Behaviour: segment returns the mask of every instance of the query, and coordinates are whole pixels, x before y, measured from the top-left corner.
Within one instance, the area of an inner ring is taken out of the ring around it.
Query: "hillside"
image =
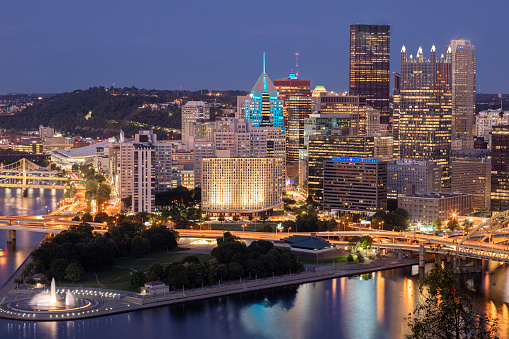
[[[211,96],[207,90],[193,92],[187,91],[173,91],[147,90],[132,88],[117,89],[100,87],[95,87],[85,90],[78,90],[68,93],[63,93],[35,101],[33,105],[11,116],[0,116],[0,128],[22,131],[37,130],[39,125],[50,126],[64,135],[78,135],[104,138],[117,135],[121,128],[129,137],[141,129],[154,129],[160,139],[170,139],[179,138],[178,131],[181,126],[181,109],[177,106],[160,107],[154,110],[150,108],[152,104],[159,104],[181,99],[184,103],[189,100],[205,100],[210,102]],[[236,95],[245,95],[243,91],[224,91],[219,95],[222,103],[235,106]]]

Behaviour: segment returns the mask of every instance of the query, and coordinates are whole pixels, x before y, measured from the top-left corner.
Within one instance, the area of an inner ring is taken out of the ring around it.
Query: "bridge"
[[[31,188],[56,189],[66,189],[70,187],[67,183],[68,179],[65,177],[61,177],[57,171],[50,171],[24,158],[14,163],[4,166],[3,163],[0,169],[0,187],[22,188],[23,196],[27,196],[28,189]]]

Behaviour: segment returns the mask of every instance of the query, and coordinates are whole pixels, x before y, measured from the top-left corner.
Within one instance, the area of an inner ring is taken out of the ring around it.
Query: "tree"
[[[235,221],[239,221],[240,220],[240,216],[238,214],[234,214],[236,215],[233,215],[232,220]]]
[[[464,229],[465,233],[469,233],[472,229],[473,225],[473,221],[470,219],[466,219],[462,221],[462,225]]]
[[[104,212],[100,212],[96,214],[94,218],[94,222],[98,223],[102,223],[108,220],[109,218],[108,214]]]
[[[140,287],[144,285],[147,281],[147,278],[143,271],[136,271],[138,272],[134,272],[131,277],[131,284],[135,286],[136,287]]]
[[[225,216],[224,213],[220,213],[218,217],[218,221],[223,221],[225,220]]]
[[[452,217],[447,223],[447,228],[448,226],[449,230],[453,231],[459,227],[459,223],[456,217]]]
[[[452,271],[436,265],[423,281],[420,286],[421,301],[416,307],[413,313],[408,315],[407,319],[411,334],[405,337],[410,338],[417,338],[421,339],[434,338],[496,338],[497,320],[491,319],[484,313],[480,313],[474,305],[471,294],[458,277],[453,275]]]
[[[65,277],[66,273],[66,269],[68,265],[68,260],[63,258],[59,258],[59,259],[54,260],[50,267],[50,270],[53,277],[58,280],[62,280]]]
[[[135,257],[140,257],[146,254],[150,251],[150,247],[149,240],[140,236],[137,236],[132,240],[131,245],[131,254]]]
[[[82,280],[84,276],[84,270],[82,266],[77,263],[69,263],[66,269],[65,270],[65,279],[70,281],[75,282]]]
[[[441,229],[442,224],[442,220],[438,217],[436,218],[435,218],[433,222],[434,226],[436,229],[436,230],[440,231]]]

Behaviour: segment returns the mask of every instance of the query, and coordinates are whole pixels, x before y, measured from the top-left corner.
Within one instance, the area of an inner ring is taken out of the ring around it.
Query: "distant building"
[[[378,158],[382,158],[385,160],[392,160],[393,158],[393,148],[394,140],[392,135],[383,135],[379,134],[374,137],[374,157]]]
[[[282,196],[285,186],[284,158],[266,158],[207,158],[202,160],[203,171],[202,184],[202,210],[211,213],[230,213],[246,215],[251,214],[268,214],[282,204]]]
[[[189,101],[184,105],[182,107],[181,127],[182,137],[182,144],[187,148],[188,141],[190,134],[189,127],[188,123],[192,123],[199,119],[210,120],[210,106],[206,102],[200,101]]]
[[[431,193],[431,192],[436,193],[440,192],[441,186],[441,167],[431,161],[410,159],[404,159],[400,160],[395,160],[387,162],[387,194],[389,198],[396,199],[400,195],[404,195],[412,192],[406,192],[408,185],[413,185],[414,193],[422,194]]]
[[[53,128],[49,127],[45,127],[42,125],[40,125],[39,128],[39,137],[43,140],[41,141],[45,142],[46,138],[50,138],[54,136],[55,132]]]
[[[489,135],[493,128],[493,126],[502,125],[509,125],[509,111],[504,111],[501,109],[497,109],[493,110],[491,109],[480,111],[476,118],[476,125],[475,123],[476,131],[476,135],[478,138],[482,138],[487,142]]]
[[[309,139],[308,153],[309,157],[309,166],[308,193],[318,202],[323,202],[323,191],[324,161],[333,157],[345,157],[368,158],[373,157],[374,151],[374,137],[362,136],[352,136],[332,135],[328,136],[312,135]]]
[[[154,296],[159,295],[164,295],[169,293],[169,286],[165,285],[165,283],[160,281],[153,281],[145,283],[144,287],[141,287],[141,294],[146,295]]]
[[[347,130],[347,135],[354,135],[352,130],[350,134],[351,120],[351,114],[326,114],[314,113],[304,120],[304,147],[307,148],[309,143],[309,136],[314,135],[332,135],[334,131],[338,131]]]
[[[491,210],[494,212],[503,212],[509,210],[509,125],[499,125],[493,127],[492,134],[492,159],[491,182]]]
[[[410,221],[413,223],[431,223],[437,218],[444,220],[450,219],[454,215],[465,215],[472,212],[472,197],[470,194],[454,193],[426,193],[428,194],[400,195],[398,198],[398,207],[407,210],[410,216]]]
[[[325,210],[330,211],[337,211],[345,213],[358,213],[368,215],[372,215],[378,211],[387,209],[387,163],[373,158],[337,157],[333,157],[324,161],[323,196],[323,205]]]
[[[491,203],[491,160],[484,158],[480,159],[472,158],[457,158],[451,161],[451,191],[456,192],[470,194],[472,195],[472,208],[476,211],[480,211],[482,210],[489,211]]]
[[[389,123],[390,115],[389,105],[390,83],[390,25],[377,25],[355,24],[350,26],[350,95],[366,97],[367,104],[380,111],[380,119],[381,123]]]
[[[298,93],[289,95],[285,98],[285,110],[287,114],[286,137],[287,142],[286,147],[287,163],[297,163],[299,159],[299,150],[304,148],[304,135],[305,119],[308,118],[311,112],[311,96]]]
[[[370,106],[366,106],[366,135],[370,136],[374,136],[380,134],[380,111],[375,109]]]
[[[314,102],[313,106],[318,110],[312,112],[313,114],[317,113],[322,114],[349,114],[351,118],[351,126],[354,130],[353,134],[358,135],[366,135],[366,98],[357,96],[347,95],[343,93],[325,92],[318,92],[318,95],[311,98]]]

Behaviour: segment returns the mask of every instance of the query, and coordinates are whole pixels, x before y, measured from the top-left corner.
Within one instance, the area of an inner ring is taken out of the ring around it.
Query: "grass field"
[[[335,256],[321,259],[317,259],[301,257],[298,257],[298,261],[304,264],[318,264],[318,265],[322,264],[326,265],[339,264],[348,264],[347,259],[348,255],[338,255],[340,256]],[[353,259],[356,259],[355,255]]]
[[[100,271],[86,273],[83,281],[73,284],[67,283],[66,286],[98,288],[121,290],[136,292],[138,290],[130,284],[131,272],[140,271],[147,272],[152,264],[158,262],[164,267],[170,263],[182,261],[186,256],[193,255],[199,258],[201,262],[205,262],[211,259],[211,255],[205,254],[199,254],[172,252],[161,252],[157,253],[152,253],[140,258],[131,258],[125,257],[116,259],[112,267],[105,268]]]

